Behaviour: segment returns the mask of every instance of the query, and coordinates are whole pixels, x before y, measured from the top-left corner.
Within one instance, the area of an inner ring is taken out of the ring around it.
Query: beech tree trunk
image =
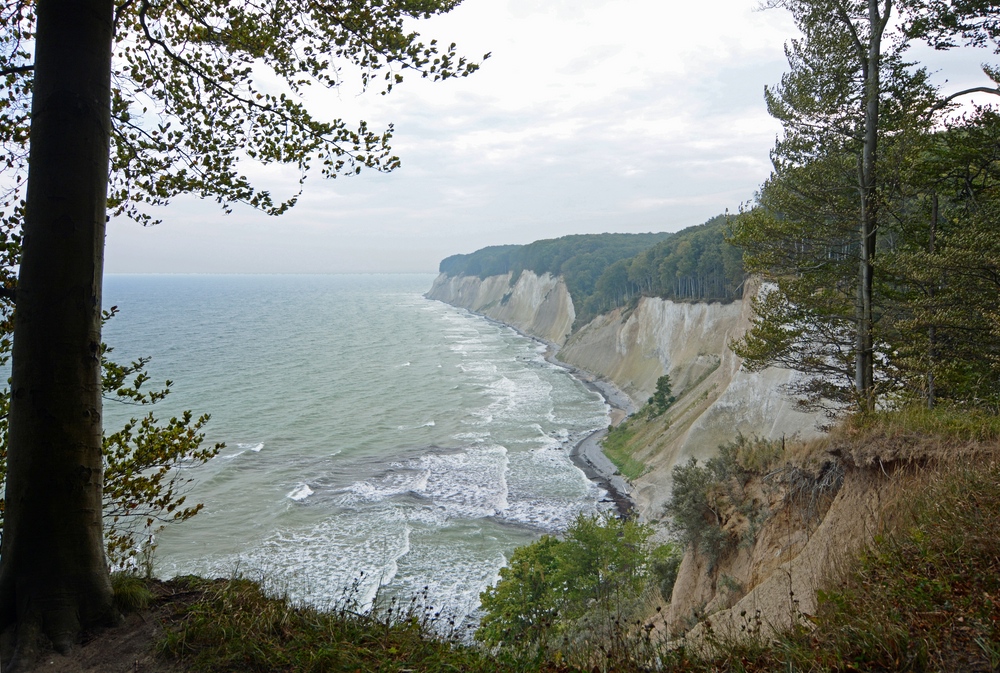
[[[5,652],[4,672],[30,663],[40,635],[45,635],[58,650],[65,651],[78,642],[82,629],[117,620],[105,557],[102,524],[102,421],[100,356],[101,298],[110,143],[110,78],[114,4],[112,0],[38,0],[28,182],[22,258],[17,289],[12,367],[6,512],[0,555],[0,628],[15,647]]]

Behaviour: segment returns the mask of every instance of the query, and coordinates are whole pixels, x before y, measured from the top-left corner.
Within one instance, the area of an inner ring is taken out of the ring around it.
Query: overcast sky
[[[350,85],[335,93],[315,91],[308,96],[314,110],[349,120],[366,119],[375,128],[395,123],[394,149],[404,164],[391,174],[368,173],[332,181],[310,178],[298,205],[282,217],[269,218],[242,206],[225,216],[215,203],[181,198],[163,212],[164,223],[147,229],[125,220],[110,223],[105,267],[107,272],[232,273],[435,272],[441,258],[495,244],[522,243],[576,233],[670,231],[696,224],[749,200],[770,171],[768,152],[781,128],[764,110],[763,87],[776,83],[787,66],[782,45],[797,34],[788,14],[779,10],[755,11],[756,0],[467,0],[453,13],[414,25],[426,37],[454,43],[470,58],[493,52],[480,71],[468,79],[434,83],[410,78],[386,97]],[[946,88],[990,83],[977,68],[988,52],[941,55],[918,49],[914,55],[933,64]],[[249,174],[280,197],[295,194],[296,173],[248,167]]]

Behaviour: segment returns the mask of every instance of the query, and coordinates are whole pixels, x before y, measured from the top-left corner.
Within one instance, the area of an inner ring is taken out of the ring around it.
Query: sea
[[[104,327],[104,339],[120,363],[148,355],[151,384],[171,379],[173,392],[151,410],[163,420],[187,410],[211,414],[205,442],[225,442],[225,448],[208,463],[180,467],[188,486],[188,502],[205,506],[191,521],[169,525],[155,535],[154,573],[162,578],[185,575],[253,578],[301,603],[330,608],[349,603],[364,607],[416,601],[460,625],[475,624],[480,593],[493,582],[515,548],[564,529],[581,513],[597,512],[606,496],[569,458],[570,449],[587,434],[609,423],[609,406],[562,367],[545,361],[545,345],[480,316],[424,297],[435,276],[428,274],[380,275],[109,275],[104,283],[104,305],[119,311]],[[106,401],[105,422],[108,432],[149,410]]]

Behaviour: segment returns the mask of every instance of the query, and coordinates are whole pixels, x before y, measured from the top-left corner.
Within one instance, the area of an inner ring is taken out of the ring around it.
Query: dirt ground
[[[179,607],[196,598],[199,592],[179,590],[168,583],[157,583],[154,587],[154,600],[148,610],[127,615],[122,624],[86,635],[83,643],[67,655],[61,655],[53,651],[43,653],[29,671],[51,673],[185,673],[188,669],[180,663],[174,660],[156,656],[155,649],[162,633],[164,624],[168,623]]]

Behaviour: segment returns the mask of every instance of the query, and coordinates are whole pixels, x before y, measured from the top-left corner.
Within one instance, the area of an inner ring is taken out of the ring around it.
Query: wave
[[[299,503],[315,493],[310,487],[308,484],[300,483],[291,491],[286,496],[286,497]]]

